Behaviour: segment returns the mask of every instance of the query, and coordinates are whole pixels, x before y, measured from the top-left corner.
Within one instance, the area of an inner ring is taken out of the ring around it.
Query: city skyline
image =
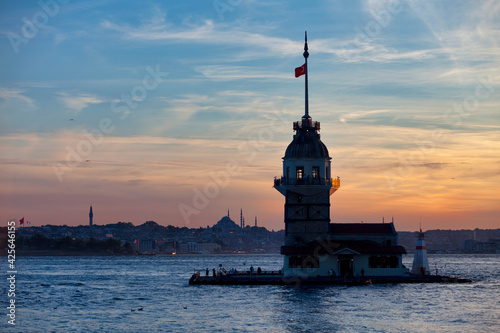
[[[214,224],[230,210],[235,218],[241,208],[249,223],[257,216],[260,225],[270,230],[284,229],[282,196],[272,188],[274,177],[282,176],[282,157],[293,136],[292,123],[304,115],[304,77],[294,78],[294,69],[302,65],[304,29],[308,31],[309,53],[309,112],[314,121],[321,122],[321,137],[332,158],[332,177],[341,177],[341,187],[332,197],[331,222],[380,222],[394,219],[397,231],[417,231],[421,222],[423,229],[498,229],[500,220],[498,155],[500,94],[499,77],[500,4],[493,1],[472,2],[392,1],[320,2],[198,1],[170,4],[153,1],[132,4],[109,0],[79,3],[55,1],[29,2],[4,1],[0,6],[1,55],[0,86],[1,217],[4,221],[25,217],[35,226],[50,224],[87,225],[90,204],[94,210],[94,224],[101,225],[120,221],[141,224],[151,219],[162,225],[197,227]]]

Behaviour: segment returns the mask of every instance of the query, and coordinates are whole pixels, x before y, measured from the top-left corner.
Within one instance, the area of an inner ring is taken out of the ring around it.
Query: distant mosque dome
[[[329,158],[329,153],[327,148],[324,143],[320,139],[320,134],[313,128],[298,128],[297,132],[294,136],[293,141],[289,145],[286,150],[284,158],[291,158],[314,157],[324,157]]]
[[[238,231],[240,228],[236,223],[227,216],[225,216],[220,220],[213,227],[219,231],[228,231],[226,232],[234,231]]]

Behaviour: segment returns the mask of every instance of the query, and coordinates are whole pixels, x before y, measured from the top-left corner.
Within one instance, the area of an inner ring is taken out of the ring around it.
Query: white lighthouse
[[[425,243],[424,236],[424,232],[423,234],[421,227],[420,230],[415,251],[414,255],[414,259],[411,271],[412,274],[426,275],[430,274],[428,261]]]

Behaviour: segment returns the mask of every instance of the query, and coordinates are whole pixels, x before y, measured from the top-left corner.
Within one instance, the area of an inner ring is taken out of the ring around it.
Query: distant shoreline
[[[74,251],[52,250],[16,250],[16,256],[20,257],[31,256],[133,256],[136,254],[128,254],[118,253],[114,254],[101,252]],[[7,256],[7,250],[2,250],[1,252],[2,256]]]
[[[278,254],[280,252],[272,253],[231,253],[233,252],[223,253],[225,252],[219,253],[204,254],[198,253],[180,253],[172,254],[166,253],[148,254],[126,253],[111,253],[99,252],[77,251],[51,250],[16,250],[16,256],[20,257],[35,256],[100,256],[104,257],[113,256],[136,256],[138,257],[147,256],[145,257],[158,255],[163,256],[168,256],[201,255],[253,255],[257,254],[261,255]],[[7,257],[7,250],[1,250],[1,255]]]
[[[47,250],[16,250],[16,257],[41,256],[39,257],[48,256],[82,256],[105,257],[140,257],[147,256],[145,257],[154,256],[190,256],[225,255],[269,255],[280,254],[279,252],[273,253],[268,252],[264,253],[234,253],[230,252],[224,253],[212,253],[208,254],[194,253],[178,253],[174,254],[164,253],[158,253],[153,255],[149,254],[140,254],[134,253],[132,254],[116,253],[94,252],[80,251]],[[440,253],[432,252],[428,254],[444,254],[451,255],[458,254],[456,255],[465,254],[491,254],[489,253],[463,253],[458,252]],[[0,250],[0,256],[7,257],[7,250]],[[413,252],[408,252],[407,255],[413,255]]]

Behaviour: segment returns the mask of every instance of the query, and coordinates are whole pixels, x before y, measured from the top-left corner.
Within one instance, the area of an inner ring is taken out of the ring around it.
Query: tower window
[[[312,169],[312,178],[315,179],[319,178],[319,166],[313,166]]]
[[[299,179],[303,179],[304,177],[304,168],[303,166],[300,166],[296,167],[296,178]]]

